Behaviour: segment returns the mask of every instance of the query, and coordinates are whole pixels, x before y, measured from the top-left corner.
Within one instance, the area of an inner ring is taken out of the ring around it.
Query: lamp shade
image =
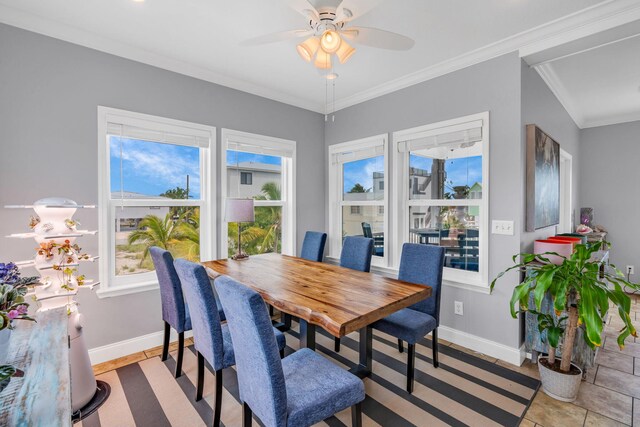
[[[299,54],[305,61],[310,62],[313,58],[315,54],[318,49],[320,43],[320,39],[317,37],[310,37],[302,43],[297,45],[297,50]]]
[[[331,55],[325,52],[321,49],[319,50],[318,50],[314,64],[316,68],[321,69],[330,69],[331,67]]]
[[[336,52],[336,56],[338,57],[340,63],[343,64],[355,53],[355,48],[354,48],[347,43],[347,42],[343,40],[339,48]]]
[[[325,32],[322,36],[320,40],[320,44],[323,50],[327,53],[333,53],[337,51],[341,43],[341,39],[339,35],[334,31],[329,30]]]
[[[254,209],[254,199],[250,199],[226,198],[225,222],[255,222]]]

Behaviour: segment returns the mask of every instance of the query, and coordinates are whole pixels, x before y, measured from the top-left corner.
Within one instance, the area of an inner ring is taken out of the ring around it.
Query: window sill
[[[158,281],[152,281],[150,282],[143,282],[138,284],[117,286],[106,288],[101,288],[96,291],[97,296],[102,299],[102,298],[106,298],[122,296],[130,294],[149,291],[153,290],[158,289]]]
[[[443,285],[480,293],[485,294],[490,294],[490,289],[489,285],[481,282],[464,282],[452,280],[445,277],[443,280]],[[371,271],[380,274],[390,276],[397,277],[399,270],[395,268],[378,266],[372,264]],[[325,257],[326,261],[337,266],[339,263],[339,259],[334,257],[327,256]]]

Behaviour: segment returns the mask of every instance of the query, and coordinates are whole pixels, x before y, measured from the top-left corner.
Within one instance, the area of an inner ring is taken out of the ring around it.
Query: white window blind
[[[331,160],[333,164],[340,164],[384,155],[384,141],[381,140],[379,144],[360,147],[349,148],[349,150],[334,152]]]
[[[210,133],[206,131],[194,128],[190,128],[164,123],[153,122],[139,119],[119,117],[107,117],[107,134],[109,135],[141,140],[188,146],[195,146],[207,149],[210,145]]]
[[[239,135],[232,135],[227,141],[227,149],[229,150],[274,156],[290,158],[293,156],[294,148],[292,144],[275,140],[256,140],[256,138],[246,137]]]
[[[400,139],[398,143],[398,148],[399,152],[417,151],[417,150],[441,146],[449,146],[456,145],[464,147],[467,143],[470,146],[483,139],[482,128],[483,124],[483,120],[476,120],[470,122],[432,129],[411,135],[404,140]]]

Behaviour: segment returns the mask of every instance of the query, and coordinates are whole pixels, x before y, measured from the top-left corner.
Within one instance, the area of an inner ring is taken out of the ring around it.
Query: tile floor
[[[578,399],[571,404],[552,399],[540,391],[536,396],[521,425],[528,427],[539,426],[548,427],[561,426],[565,427],[580,426],[640,426],[640,339],[628,338],[624,349],[620,350],[616,342],[617,332],[623,326],[616,313],[612,313],[605,328],[605,341],[596,358],[596,366],[588,371],[586,379],[581,385]],[[640,297],[634,296],[632,300],[632,319],[640,331]],[[536,366],[527,361],[520,369],[538,370]]]

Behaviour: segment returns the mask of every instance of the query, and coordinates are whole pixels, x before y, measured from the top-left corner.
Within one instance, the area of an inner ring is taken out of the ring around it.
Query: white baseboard
[[[93,348],[88,351],[92,366],[93,365],[109,361],[162,345],[164,332],[160,331],[114,343],[99,347]],[[178,340],[178,335],[172,328],[170,340],[173,342]],[[192,331],[187,331],[184,338],[188,338],[192,336]]]
[[[519,348],[515,348],[489,340],[461,331],[442,325],[438,326],[438,337],[456,344],[486,355],[497,358],[508,363],[519,366],[523,363],[525,356],[524,345]]]

